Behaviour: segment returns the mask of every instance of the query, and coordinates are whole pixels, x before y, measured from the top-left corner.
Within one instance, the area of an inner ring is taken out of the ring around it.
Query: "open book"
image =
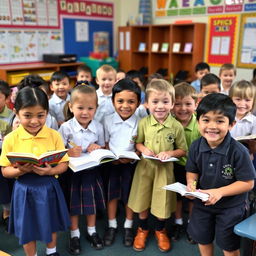
[[[241,136],[235,137],[235,140],[239,141],[250,140],[256,139],[256,134],[252,134],[252,135]]]
[[[179,193],[183,196],[192,196],[201,199],[203,201],[207,201],[209,198],[209,194],[200,192],[199,191],[191,192],[187,191],[187,186],[181,183],[177,182],[172,184],[164,186],[163,189],[164,189]]]
[[[64,150],[50,151],[42,154],[38,157],[35,155],[31,153],[24,153],[14,152],[10,152],[7,154],[6,155],[8,159],[11,163],[17,163],[21,164],[30,163],[40,166],[43,166],[46,162],[51,165],[53,166],[57,164],[67,152],[67,149],[62,149]]]
[[[174,157],[170,157],[170,158],[163,160],[160,159],[156,157],[145,155],[142,153],[143,158],[148,159],[158,160],[159,161],[164,162],[179,161],[179,159]]]
[[[117,152],[113,153],[112,151],[105,149],[97,149],[89,153],[84,153],[79,157],[70,157],[69,160],[69,167],[75,172],[76,172],[96,166],[106,162],[116,160],[120,158],[127,158],[136,160],[140,160],[140,159],[136,153],[132,151],[127,151]]]

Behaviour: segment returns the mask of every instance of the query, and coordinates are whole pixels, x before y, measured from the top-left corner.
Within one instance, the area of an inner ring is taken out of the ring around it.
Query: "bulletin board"
[[[239,15],[226,15],[210,16],[208,20],[208,32],[207,39],[206,56],[206,60],[210,65],[215,66],[220,66],[225,63],[234,63],[236,56],[236,44],[237,40],[238,28]]]
[[[237,66],[243,68],[256,68],[256,17],[256,13],[246,13],[241,16],[240,34],[238,51]]]

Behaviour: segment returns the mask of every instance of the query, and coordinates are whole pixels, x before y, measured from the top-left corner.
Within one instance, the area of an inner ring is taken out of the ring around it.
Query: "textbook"
[[[183,196],[192,196],[201,199],[203,201],[207,201],[209,198],[209,194],[197,191],[193,192],[191,192],[187,191],[187,186],[179,182],[177,182],[172,184],[164,186],[163,189],[164,189],[179,193],[180,194]]]
[[[109,150],[105,149],[97,149],[89,153],[82,153],[80,157],[69,157],[69,167],[75,172],[76,172],[93,167],[97,166],[103,163],[116,160],[120,158],[127,158],[136,160],[140,160],[140,159],[136,153],[132,151],[113,152]]]
[[[163,160],[160,159],[156,157],[145,155],[142,153],[142,156],[146,159],[159,160],[157,161],[166,162],[179,161],[179,159],[174,157],[171,157],[167,159]]]
[[[252,134],[252,135],[241,136],[235,137],[235,140],[240,141],[248,140],[252,140],[256,139],[256,134]]]
[[[50,151],[42,154],[38,157],[35,155],[31,153],[24,153],[14,152],[10,152],[7,154],[6,155],[8,159],[11,163],[25,164],[28,163],[34,164],[39,166],[43,166],[46,162],[52,166],[57,164],[62,158],[66,153],[68,150],[66,149],[62,149],[64,150]]]

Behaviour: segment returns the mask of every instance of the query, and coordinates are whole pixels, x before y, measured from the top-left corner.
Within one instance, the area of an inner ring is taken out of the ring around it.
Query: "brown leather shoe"
[[[158,244],[158,247],[160,251],[165,252],[169,251],[171,248],[171,244],[168,236],[165,229],[160,231],[155,231],[155,236],[157,240]]]
[[[143,251],[145,249],[147,236],[148,236],[149,230],[144,230],[139,227],[137,231],[137,233],[134,239],[133,245],[133,249],[137,251]]]

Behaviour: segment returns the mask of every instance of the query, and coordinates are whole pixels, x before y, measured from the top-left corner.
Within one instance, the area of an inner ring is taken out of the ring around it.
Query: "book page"
[[[132,151],[124,151],[120,152],[114,152],[115,155],[119,158],[127,158],[131,159],[140,160],[140,159],[136,153]]]
[[[163,160],[160,159],[156,157],[146,155],[142,154],[142,156],[146,159],[159,160],[157,161],[166,162],[177,161],[180,159],[173,157],[171,157],[167,159]]]
[[[104,158],[108,158],[117,159],[117,158],[110,150],[104,149],[97,149],[93,151],[90,154],[90,155],[92,158],[100,163]]]

